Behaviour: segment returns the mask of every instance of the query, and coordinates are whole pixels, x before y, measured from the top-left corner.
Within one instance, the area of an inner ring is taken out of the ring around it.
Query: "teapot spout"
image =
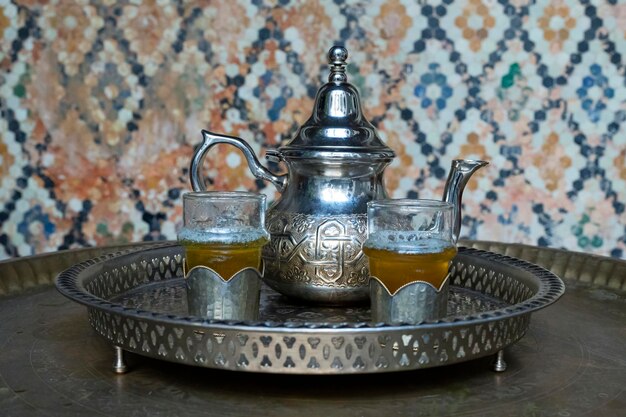
[[[453,213],[453,236],[456,243],[460,234],[462,219],[461,210],[462,212],[462,197],[463,191],[472,174],[482,167],[488,165],[488,162],[479,160],[453,160],[448,178],[445,185],[443,201],[450,203],[454,206]]]

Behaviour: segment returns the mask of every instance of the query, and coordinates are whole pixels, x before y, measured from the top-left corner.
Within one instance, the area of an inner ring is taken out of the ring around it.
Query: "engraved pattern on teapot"
[[[362,242],[366,239],[366,214],[324,216],[295,213],[273,212],[268,215],[266,224],[271,236],[270,241],[264,248],[263,255],[267,276],[271,282],[273,276],[285,282],[301,282],[316,286],[343,288],[366,285],[369,274],[366,259],[361,249]]]

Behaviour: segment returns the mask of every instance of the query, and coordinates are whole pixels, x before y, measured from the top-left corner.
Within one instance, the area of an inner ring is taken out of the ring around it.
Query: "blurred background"
[[[245,138],[259,155],[288,141],[310,114],[316,91],[327,79],[326,51],[335,43],[349,48],[349,80],[360,90],[365,114],[398,156],[386,172],[386,184],[393,197],[440,198],[451,160],[458,157],[487,159],[492,164],[475,175],[465,192],[462,237],[522,243],[626,257],[626,4],[620,0],[538,0],[330,1],[314,0],[134,1],[0,0],[0,259],[77,247],[174,238],[182,219],[181,194],[189,190],[188,165],[202,128]],[[205,174],[212,190],[258,190],[276,198],[273,187],[252,177],[234,147],[220,147],[208,155]]]

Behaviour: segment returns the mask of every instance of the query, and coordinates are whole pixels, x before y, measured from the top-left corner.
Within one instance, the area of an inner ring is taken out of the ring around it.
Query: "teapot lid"
[[[363,116],[360,99],[357,89],[347,81],[346,68],[346,61],[348,57],[348,51],[343,46],[333,46],[328,53],[328,58],[330,66],[330,74],[327,82],[318,90],[312,115],[300,128],[293,139],[279,150],[282,156],[297,158],[364,159],[378,160],[383,159],[391,160],[395,155],[392,149],[385,145],[377,133],[375,127]]]

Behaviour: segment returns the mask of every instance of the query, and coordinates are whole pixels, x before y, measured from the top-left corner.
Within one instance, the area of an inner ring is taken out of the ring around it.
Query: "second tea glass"
[[[368,256],[371,279],[370,284],[373,319],[377,321],[416,323],[425,320],[437,318],[445,314],[447,302],[447,280],[450,263],[457,251],[453,235],[453,206],[446,202],[431,200],[400,199],[398,200],[381,200],[368,203],[368,237],[363,246],[364,253]]]

